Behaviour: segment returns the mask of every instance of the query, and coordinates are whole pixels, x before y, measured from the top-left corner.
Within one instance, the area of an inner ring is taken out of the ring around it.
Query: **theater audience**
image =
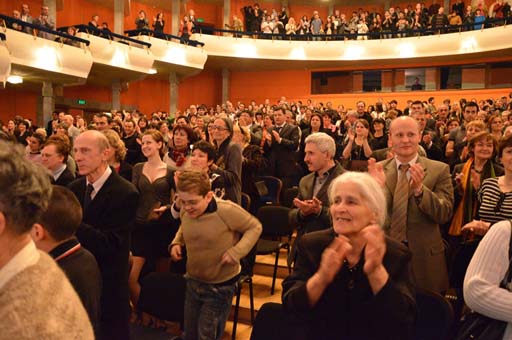
[[[232,300],[240,271],[240,259],[247,255],[256,243],[261,233],[261,225],[259,221],[238,205],[232,202],[215,198],[213,193],[210,189],[210,181],[207,175],[200,172],[187,171],[180,173],[177,185],[177,193],[181,208],[180,214],[181,224],[177,234],[169,247],[172,258],[175,262],[182,258],[184,246],[187,251],[187,287],[185,301],[184,320],[185,340],[206,339],[221,339],[227,318],[231,309]]]
[[[40,133],[35,132],[27,139],[28,145],[26,149],[26,157],[31,161],[37,164],[41,164],[42,160],[41,159],[41,150],[44,144],[45,140],[45,136]]]
[[[506,285],[510,280],[510,274],[507,278],[505,276],[509,269],[510,262],[511,226],[510,221],[504,220],[493,225],[489,231],[480,243],[468,267],[464,281],[464,298],[467,306],[476,312],[492,319],[501,320],[507,322],[504,334],[502,339],[509,339],[512,335],[512,328],[509,316],[512,310],[512,294],[506,286],[502,286],[501,283],[504,279]]]
[[[290,219],[297,228],[297,234],[295,244],[300,241],[301,237],[305,234],[311,232],[329,228],[331,223],[329,212],[328,188],[333,180],[345,171],[341,165],[334,159],[336,148],[334,141],[330,136],[322,132],[317,132],[309,135],[305,141],[305,152],[304,161],[308,168],[309,174],[301,178],[298,189],[298,196],[292,201],[295,207],[290,213]],[[294,245],[290,255],[290,263],[294,262],[295,258],[296,247]]]
[[[80,242],[76,239],[75,234],[82,220],[82,213],[80,205],[73,193],[66,188],[59,186],[53,186],[52,194],[50,199],[48,208],[32,228],[31,235],[36,247],[50,255],[64,272],[80,298],[95,332],[98,336],[101,289],[101,276],[98,265],[93,255],[87,250],[81,246]]]
[[[73,288],[64,274],[47,254],[37,250],[30,236],[31,227],[39,220],[42,213],[47,209],[52,190],[49,180],[43,169],[25,159],[24,150],[14,144],[0,141],[0,234],[0,321],[1,337],[8,339],[39,339],[43,337],[50,339],[94,339],[92,327],[86,312]]]
[[[241,182],[242,160],[242,148],[237,144],[232,141],[233,133],[233,122],[228,118],[222,117],[215,119],[213,127],[213,137],[217,150],[215,162],[210,165],[210,171],[213,173],[221,176],[224,183],[225,194],[224,199],[232,201],[240,205],[241,201]]]
[[[100,131],[90,130],[83,133],[76,138],[74,146],[74,153],[78,168],[78,173],[82,176],[68,186],[78,199],[82,207],[83,219],[76,235],[80,243],[94,255],[99,265],[103,280],[102,285],[100,332],[100,339],[115,339],[124,340],[129,338],[129,319],[128,258],[130,243],[130,233],[134,223],[138,200],[138,192],[132,184],[122,178],[108,166],[108,158],[109,146],[107,138]]]
[[[304,332],[307,339],[329,339],[340,338],[363,339],[405,339],[410,337],[414,325],[415,305],[413,282],[411,271],[411,253],[404,245],[386,236],[382,230],[386,217],[386,207],[384,194],[378,183],[369,174],[349,172],[334,179],[329,190],[330,211],[332,218],[332,228],[304,235],[298,246],[296,264],[293,273],[283,281],[283,302],[286,313],[296,319],[299,332]]]
[[[241,191],[247,194],[251,197],[251,207],[250,211],[254,214],[256,213],[257,203],[259,196],[255,183],[258,179],[259,174],[264,172],[268,165],[265,158],[263,156],[261,148],[259,145],[255,145],[251,143],[251,135],[248,129],[239,125],[237,122],[234,126],[234,131],[232,140],[242,148],[242,156]]]
[[[195,133],[191,127],[187,125],[176,125],[173,130],[172,135],[172,140],[169,141],[169,151],[164,155],[163,160],[166,164],[170,166],[174,170],[181,170],[185,169],[190,166],[190,161],[191,145],[196,141],[197,137]]]
[[[136,223],[132,235],[131,249],[133,262],[129,279],[130,294],[133,305],[137,306],[140,293],[139,277],[144,265],[148,261],[154,263],[163,257],[168,257],[167,246],[174,237],[176,230],[172,223],[170,213],[171,191],[175,191],[174,170],[162,160],[163,150],[163,137],[159,131],[150,128],[142,136],[142,152],[148,160],[142,163],[137,163],[133,168],[132,184],[137,188],[140,198],[136,213]]]
[[[126,162],[125,159],[127,152],[124,142],[121,139],[116,131],[109,129],[101,131],[107,138],[110,146],[108,156],[108,162],[109,166],[113,168],[120,176],[129,181],[133,180],[132,179],[132,165]]]
[[[75,174],[67,165],[69,155],[71,148],[67,139],[56,136],[51,136],[45,143],[41,153],[41,164],[50,171],[51,179],[54,184],[66,187],[70,183],[75,179]]]
[[[389,218],[386,222],[384,228],[391,237],[407,245],[413,254],[412,267],[417,285],[421,288],[436,292],[444,292],[448,287],[448,276],[444,245],[442,239],[439,225],[450,221],[453,213],[453,190],[448,165],[419,156],[420,128],[418,122],[409,116],[403,116],[395,119],[391,124],[389,134],[394,158],[382,161],[377,164],[372,160],[369,164],[368,170],[377,179],[384,189],[388,210]]]
[[[469,155],[469,159],[464,163],[459,164],[455,166],[452,176],[454,180],[455,207],[454,214],[449,231],[449,235],[456,238],[458,242],[453,243],[460,242],[461,231],[466,224],[473,221],[477,215],[478,209],[478,193],[483,181],[489,178],[494,178],[504,175],[504,168],[495,163],[494,160],[497,153],[497,141],[492,134],[484,131],[476,134],[471,137],[468,143]]]

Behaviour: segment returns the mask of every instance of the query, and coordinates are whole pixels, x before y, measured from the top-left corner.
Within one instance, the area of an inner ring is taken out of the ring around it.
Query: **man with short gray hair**
[[[334,139],[326,133],[318,132],[308,136],[305,141],[305,154],[304,161],[311,173],[301,178],[299,185],[298,195],[293,202],[296,208],[290,211],[290,218],[297,226],[298,231],[295,243],[306,233],[329,228],[331,224],[328,209],[329,205],[328,194],[328,189],[332,180],[345,171],[343,167],[334,159],[336,148]],[[290,263],[294,261],[295,253],[295,246],[290,255]]]
[[[1,339],[38,339],[43,337],[49,339],[94,339],[93,331],[86,312],[79,298],[64,274],[49,256],[37,250],[30,236],[31,229],[48,205],[52,191],[49,179],[44,169],[25,159],[24,151],[18,146],[0,140],[0,224],[0,319]]]
[[[83,212],[83,219],[76,235],[81,244],[94,255],[100,268],[103,280],[101,302],[100,339],[119,340],[129,339],[129,319],[128,262],[130,243],[130,233],[135,221],[135,214],[138,202],[138,192],[132,184],[121,177],[108,165],[109,151],[109,144],[107,139],[99,130],[87,130],[76,138],[74,146],[75,157],[78,167],[78,173],[82,176],[68,185],[69,189],[74,193],[81,205]]]

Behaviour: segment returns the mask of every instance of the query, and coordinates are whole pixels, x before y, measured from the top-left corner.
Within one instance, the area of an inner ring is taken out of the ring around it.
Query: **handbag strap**
[[[512,279],[512,220],[509,220],[510,225],[511,229],[511,236],[509,242],[509,266],[507,271],[503,279],[500,284],[500,287],[503,288],[507,289],[508,284]]]

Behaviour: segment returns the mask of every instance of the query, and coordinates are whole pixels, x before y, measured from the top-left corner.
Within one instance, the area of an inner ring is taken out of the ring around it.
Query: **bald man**
[[[74,149],[79,174],[84,176],[70,183],[69,187],[78,199],[83,211],[83,219],[76,235],[81,244],[94,255],[101,271],[103,281],[101,303],[100,339],[129,339],[129,317],[130,313],[128,283],[128,259],[130,244],[130,234],[135,218],[135,213],[138,201],[138,192],[132,184],[122,178],[107,165],[109,146],[107,138],[100,132],[95,130],[89,130],[79,135],[75,140]]]
[[[390,126],[389,138],[391,141],[394,158],[377,163],[369,161],[369,172],[381,182],[386,196],[388,207],[388,218],[384,226],[386,233],[407,245],[413,254],[413,270],[417,285],[422,288],[436,292],[442,292],[448,288],[448,278],[444,244],[441,235],[439,225],[447,222],[452,218],[453,202],[453,190],[448,164],[432,160],[418,155],[418,146],[421,140],[420,127],[416,120],[408,116],[402,116],[394,119]],[[405,201],[406,209],[405,216],[401,219],[396,218],[399,214],[394,207],[401,200],[396,189],[403,175],[407,176],[406,181],[408,197]],[[400,165],[406,165],[410,168],[404,173],[400,169]],[[396,220],[404,221],[404,225],[397,227]]]

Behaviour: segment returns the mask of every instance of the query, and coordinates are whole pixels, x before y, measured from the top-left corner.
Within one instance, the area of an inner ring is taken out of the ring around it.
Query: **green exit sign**
[[[87,101],[83,99],[78,99],[77,102],[78,105],[86,105],[87,103]]]

